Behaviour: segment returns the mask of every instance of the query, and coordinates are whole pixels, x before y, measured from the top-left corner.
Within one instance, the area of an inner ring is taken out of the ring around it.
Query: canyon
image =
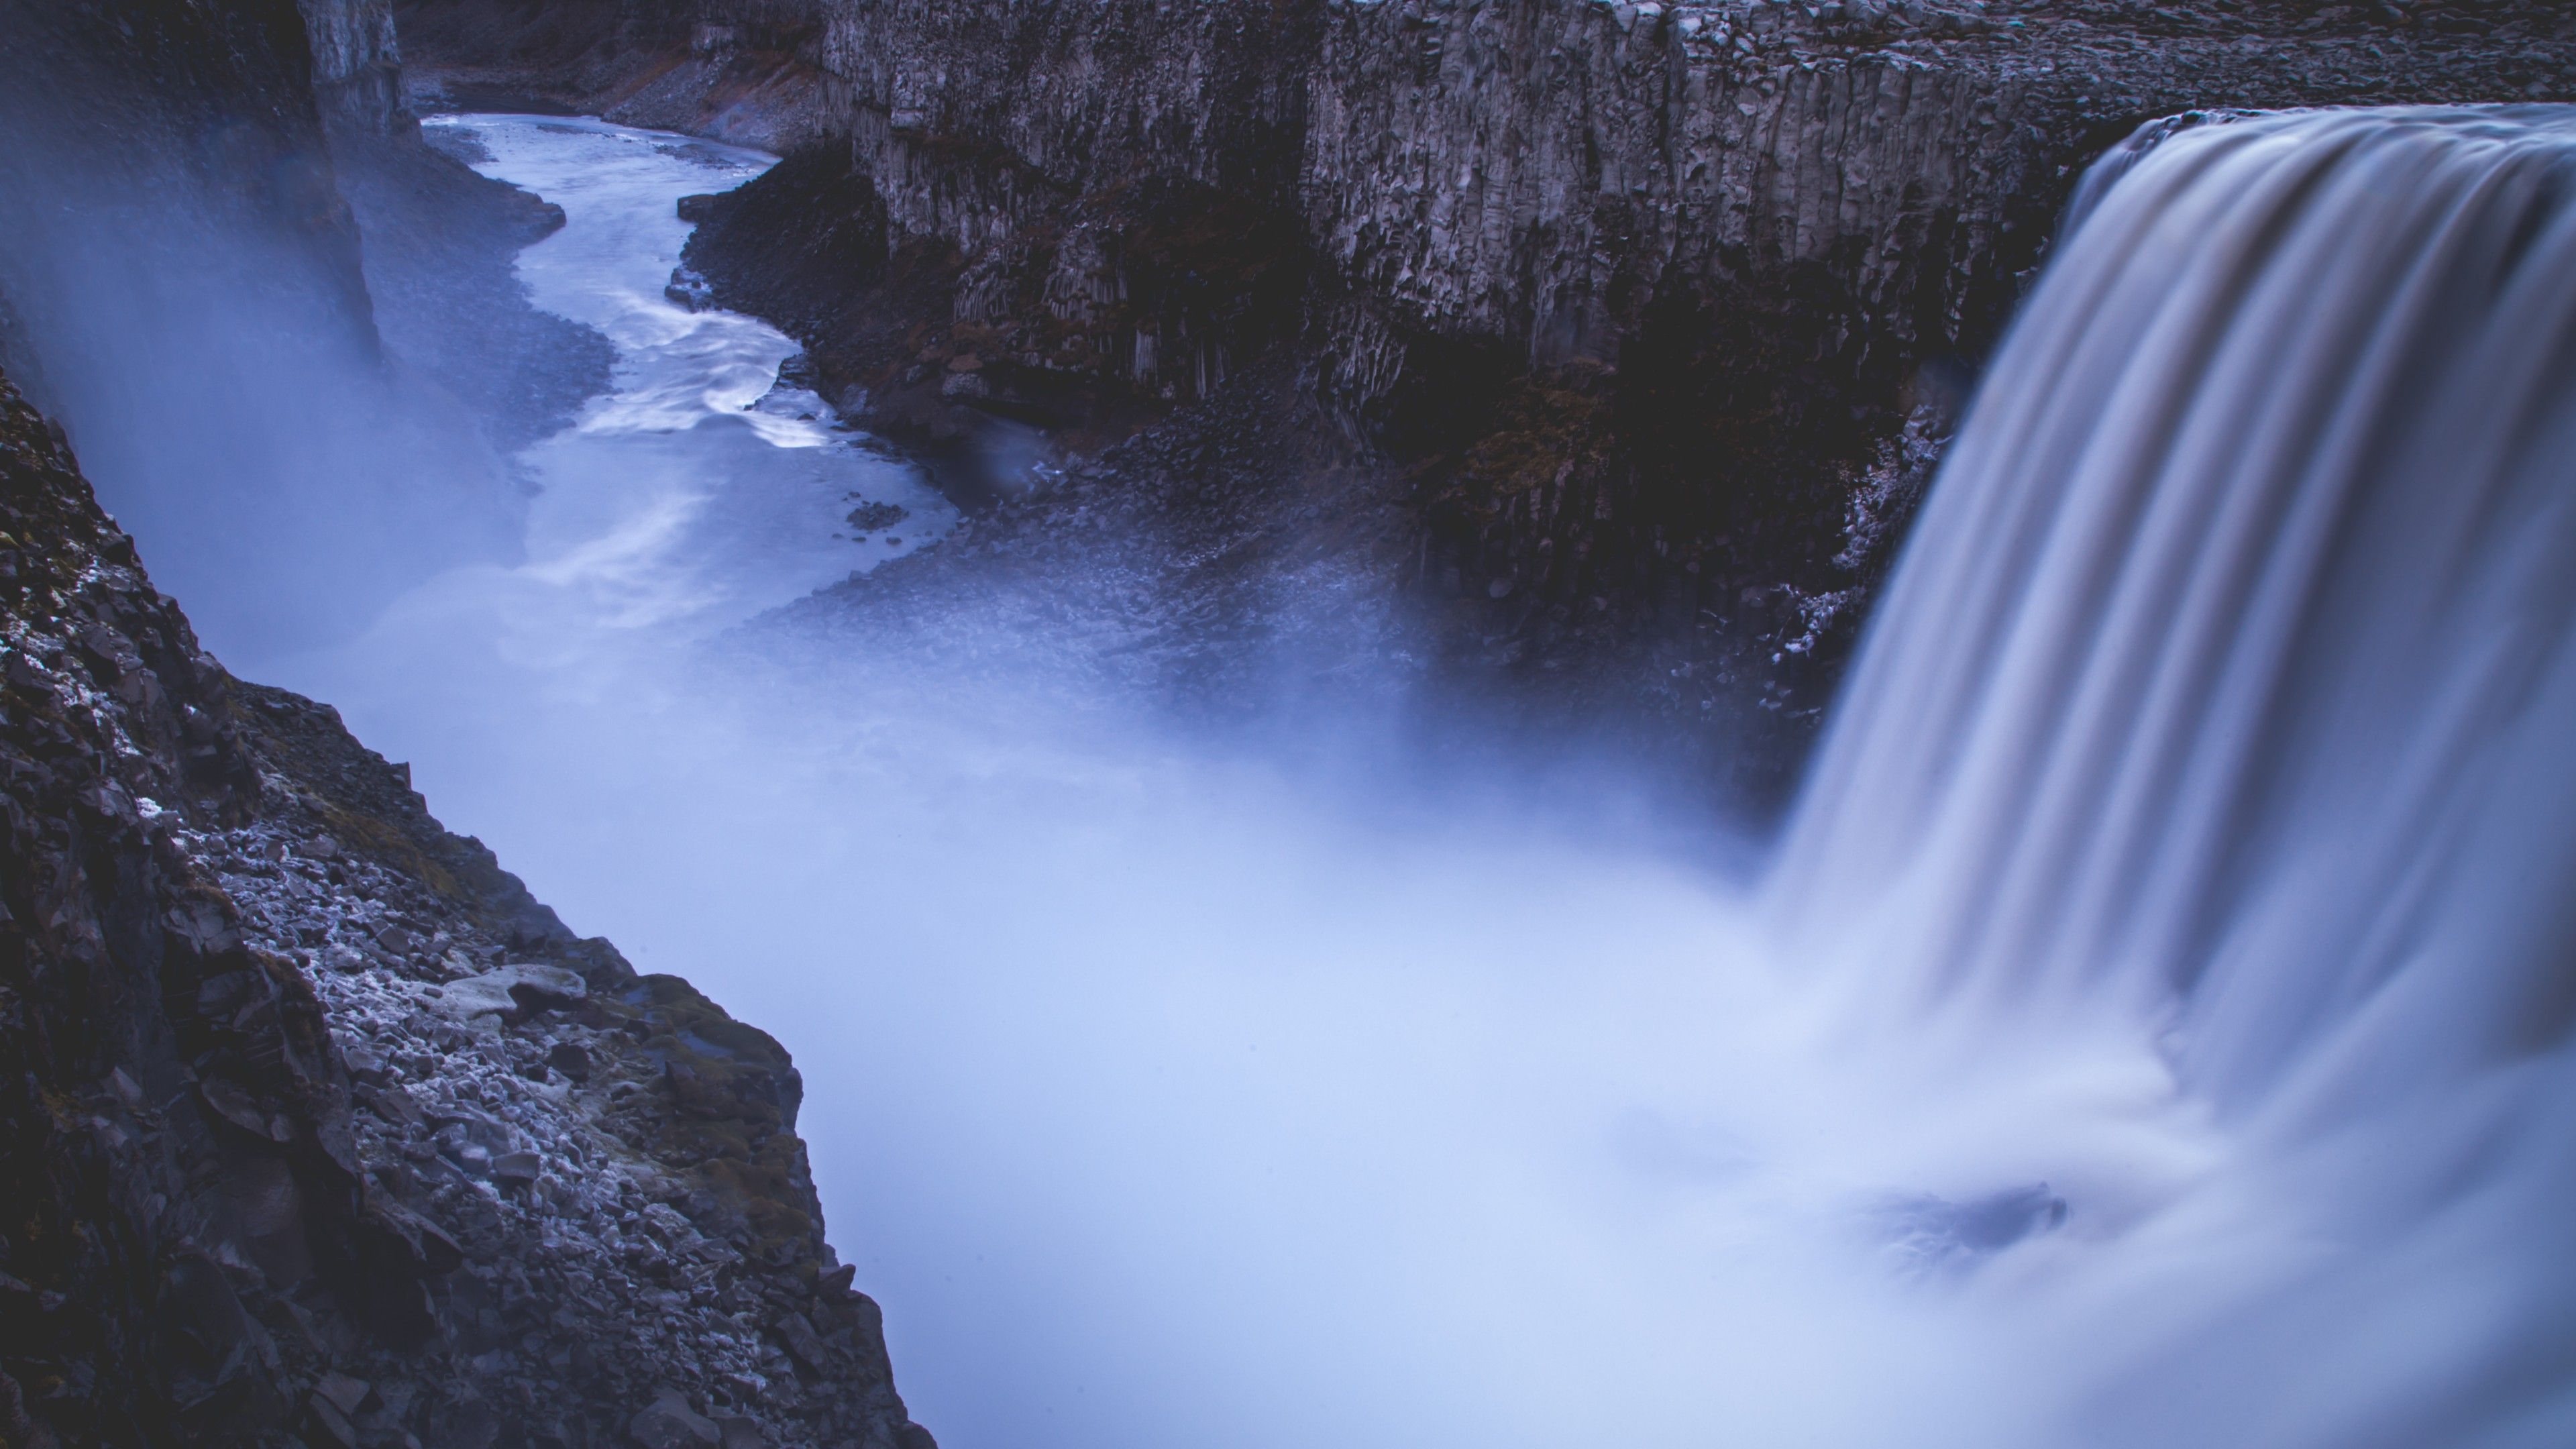
[[[1049,429],[1071,481],[1025,528],[1100,507],[1174,532],[1169,588],[1256,619],[1289,573],[1336,558],[1401,604],[1411,652],[1565,731],[1605,716],[1645,721],[1657,749],[1703,760],[1718,797],[1754,810],[1782,799],[1911,509],[2084,164],[2141,124],[2189,109],[2570,98],[2576,19],[2537,4],[2078,3],[1904,4],[1303,3],[938,4],[917,0],[543,6],[404,0],[414,72],[793,151],[786,166],[709,208],[689,260],[722,303],[774,319],[807,343],[823,392],[864,425],[976,472],[972,434],[995,415]]]
[[[903,728],[856,732],[898,764],[830,796],[753,804],[787,785],[680,734],[614,802],[670,841],[661,910],[755,919],[809,875],[826,925],[902,921],[920,973],[982,921],[912,922],[887,856],[989,873],[1029,935],[993,951],[1090,963],[1094,977],[980,977],[957,998],[979,1016],[949,1044],[900,1044],[870,998],[860,1045],[881,1098],[964,1096],[1018,1058],[1079,1118],[1100,1101],[1255,1183],[1241,1199],[1054,1180],[1129,1172],[1121,1123],[1051,1127],[1044,1153],[988,1189],[1043,1219],[1119,1218],[1180,1278],[1224,1207],[1273,1200],[1272,1173],[1356,1154],[1423,1219],[1412,1257],[1246,1211],[1301,1293],[1226,1264],[1263,1317],[1245,1340],[1367,1386],[1369,1435],[1614,1425],[1635,1440],[1705,1426],[1638,1403],[1583,1403],[1595,1382],[1644,1383],[1608,1359],[1662,1263],[1534,1264],[1564,1321],[1490,1313],[1469,1331],[1351,1283],[1456,1269],[1431,1159],[1492,1149],[1472,1132],[1393,1134],[1382,1111],[1272,1120],[1267,1078],[1207,1089],[1253,1101],[1262,1134],[1155,1115],[1186,1110],[1125,1023],[1186,1001],[1103,965],[1157,868],[1187,890],[1304,875],[1364,905],[1332,919],[1351,961],[1474,944],[1476,969],[1290,998],[1303,1011],[1408,1039],[1371,1043],[1372,1063],[1320,1028],[1263,1040],[1319,1080],[1394,1083],[1478,1030],[1484,967],[1522,989],[1534,955],[1653,1000],[1696,1026],[1716,1017],[1696,987],[1641,979],[1659,953],[1640,920],[1745,954],[1738,921],[1641,866],[1616,878],[1547,834],[1440,870],[1384,843],[1401,831],[1307,825],[1319,787],[1245,785],[1233,755],[1162,775],[1121,711],[1339,741],[1320,723],[1393,706],[1398,776],[1505,760],[1479,732],[1633,763],[1696,856],[1748,852],[1787,807],[1936,467],[2098,156],[2288,106],[2576,100],[2576,16],[2534,0],[0,0],[0,1442],[460,1447],[936,1445],[897,1392],[872,1243],[827,1239],[808,1078],[846,1084],[853,1068],[781,1047],[804,990],[738,1020],[681,977],[574,931],[325,704],[234,676],[197,630],[355,687],[382,614],[443,638],[471,631],[422,599],[480,567],[549,582],[630,549],[530,548],[589,502],[563,450],[734,424],[825,478],[744,493],[799,538],[721,561],[736,572],[615,596],[631,612],[703,606],[716,653],[941,661],[906,683],[947,699]],[[662,314],[532,301],[530,247],[564,237],[567,207],[493,179],[513,133],[442,111],[557,115],[725,183],[678,202],[694,224],[668,300],[743,314],[738,355],[681,374],[685,422],[603,412],[651,353]],[[2070,1208],[2036,1173],[1930,1188],[1869,1210],[1928,1276],[2049,1234]],[[1063,1443],[1266,1441],[1233,1417],[1274,1388],[1197,1378],[1159,1430],[1083,1359],[1043,1385],[1064,1397]],[[1880,796],[1939,793],[1848,741],[1828,769],[1896,782],[1791,843],[1862,883],[1905,880]],[[1020,856],[940,835],[985,777],[1024,771],[1090,813]],[[1745,1147],[1676,1111],[1621,1117],[1619,1150],[1661,1189],[1724,1179]],[[1119,691],[979,689],[1030,671],[988,619],[1043,619]],[[1555,1097],[1502,1076],[1516,1112],[1541,1122],[1615,1073],[1523,1032]],[[787,863],[724,864],[729,815],[793,820]],[[1088,1306],[1124,1300],[1058,1263],[1082,1322],[1007,1327],[1077,1341],[1133,1326]],[[1758,1096],[1807,1071],[1747,1027],[1723,1039]],[[1535,987],[1510,1009],[1617,1037],[1620,1012]],[[2212,1149],[2187,1113],[2128,1123],[2164,1168]],[[1271,832],[1188,832],[1237,795],[1301,823]],[[1935,637],[1952,595],[1920,581],[1881,628]],[[977,1443],[1055,1428],[1056,1400],[979,1415]],[[1308,1436],[1347,1413],[1332,1391],[1263,1420],[1262,1434]],[[1095,1065],[1060,1040],[1109,1023],[1097,1050],[1137,1076],[1073,1085]],[[936,1345],[1029,1354],[995,1325],[1023,1300]],[[766,704],[783,698],[678,654],[684,678]],[[784,724],[838,747],[843,694]],[[690,153],[688,137],[779,153],[776,166]],[[729,494],[674,503],[721,542]],[[1759,1352],[1727,1365],[1748,1404],[1767,1390]],[[1038,718],[1055,760],[993,721]],[[747,933],[715,954],[788,954]]]

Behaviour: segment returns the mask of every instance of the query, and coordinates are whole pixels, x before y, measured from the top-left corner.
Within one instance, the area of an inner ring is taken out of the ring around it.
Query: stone
[[[587,995],[587,985],[578,973],[559,967],[530,963],[507,965],[439,987],[438,1009],[448,1016],[465,1021],[488,1015],[514,1020],[532,1010],[542,1010],[578,1002]]]
[[[489,1171],[493,1180],[506,1184],[521,1185],[534,1182],[540,1176],[542,1161],[538,1154],[531,1151],[514,1151],[500,1154],[491,1159]]]
[[[492,973],[449,983],[440,991],[437,1000],[438,1010],[463,1021],[486,1014],[513,1015],[521,1008],[509,989],[512,980],[499,973]]]
[[[308,1399],[306,1418],[308,1429],[306,1437],[313,1449],[323,1449],[327,1445],[345,1449],[357,1449],[358,1437],[349,1415],[318,1389]]]
[[[291,1129],[259,1106],[245,1088],[227,1078],[210,1076],[199,1082],[199,1095],[215,1115],[248,1133],[280,1142],[291,1140]]]
[[[368,1086],[384,1086],[390,1078],[389,1064],[383,1054],[372,1046],[358,1045],[343,1049],[343,1060],[353,1080]]]
[[[714,193],[700,193],[680,196],[676,203],[676,215],[679,220],[693,224],[705,221],[712,212],[713,207],[718,198]]]
[[[630,1439],[642,1449],[723,1449],[724,1435],[714,1422],[694,1412],[676,1389],[663,1388],[652,1403],[634,1415],[627,1428]]]
[[[791,1311],[782,1314],[773,1326],[773,1331],[781,1344],[801,1366],[816,1374],[826,1374],[834,1367],[837,1355],[819,1336],[802,1314]]]
[[[592,1059],[589,1050],[577,1042],[557,1042],[550,1048],[545,1059],[546,1066],[575,1083],[586,1083],[592,1071]]]
[[[331,1403],[343,1414],[353,1420],[378,1400],[376,1392],[368,1382],[343,1373],[331,1372],[324,1375],[315,1385],[314,1395]]]

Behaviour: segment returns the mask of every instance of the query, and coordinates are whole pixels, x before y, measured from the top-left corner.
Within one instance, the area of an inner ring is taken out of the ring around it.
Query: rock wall
[[[325,110],[382,131],[402,128],[408,120],[391,0],[298,0],[309,42],[314,89]]]
[[[2356,6],[2246,0],[1628,4],[1583,0],[824,0],[821,58],[836,145],[787,165],[716,210],[693,255],[719,295],[797,325],[851,402],[878,424],[931,437],[979,407],[1043,419],[1084,453],[1211,395],[1267,348],[1300,357],[1299,404],[1347,440],[1346,466],[1380,466],[1411,517],[1405,582],[1457,653],[1529,671],[1644,647],[1674,707],[1697,713],[1730,689],[1811,713],[1939,440],[2038,256],[2077,169],[2145,119],[2193,107],[2564,98],[2576,95],[2576,14],[2523,0]]]
[[[93,501],[61,438],[0,378],[0,970],[0,1430],[11,1446],[200,1444],[511,1446],[826,1444],[928,1449],[892,1388],[877,1311],[834,1262],[797,1137],[798,1078],[784,1051],[671,976],[638,977],[606,942],[577,940],[478,844],[442,831],[398,767],[360,748],[326,707],[228,678]]]
[[[49,0],[0,0],[0,129],[11,141],[0,157],[0,290],[25,322],[40,324],[60,308],[59,285],[37,272],[52,259],[123,241],[99,221],[130,205],[183,192],[210,213],[206,221],[267,248],[269,264],[261,281],[278,303],[374,342],[355,218],[338,191],[314,86],[314,56],[294,0],[238,0],[185,6],[126,0],[68,5]],[[25,383],[34,361],[21,346],[11,356]],[[317,6],[361,3],[357,0],[313,0]]]
[[[440,108],[567,111],[601,115],[621,123],[688,131],[735,143],[784,152],[821,136],[820,0],[395,0],[397,24],[411,51],[410,81],[420,105]]]

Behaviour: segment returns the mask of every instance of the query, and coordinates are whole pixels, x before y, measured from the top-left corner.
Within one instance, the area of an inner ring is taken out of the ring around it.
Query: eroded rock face
[[[1274,349],[1298,359],[1294,406],[1345,443],[1334,468],[1371,467],[1410,521],[1390,555],[1452,655],[1526,672],[1643,650],[1663,702],[1686,716],[1751,699],[1792,717],[1814,711],[1929,465],[2085,161],[2146,119],[2195,107],[2549,99],[2576,96],[2576,14],[2528,0],[2379,5],[2013,0],[1990,3],[1599,3],[1595,0],[1307,0],[1262,7],[1217,0],[823,0],[820,60],[838,144],[800,156],[715,209],[691,258],[722,299],[801,329],[824,375],[873,423],[934,442],[992,407],[1046,419],[1084,453],[1210,398]],[[957,359],[973,359],[973,396],[949,388]]]
[[[355,122],[381,129],[401,127],[407,115],[391,0],[298,0],[309,40],[314,88],[326,107]]]
[[[227,677],[92,500],[61,438],[0,378],[0,1057],[0,1438],[13,1445],[157,1444],[596,1445],[623,1443],[641,1414],[730,1445],[920,1445],[892,1386],[877,1310],[833,1261],[794,1123],[802,1088],[784,1051],[671,976],[638,977],[606,942],[577,940],[478,844],[441,830],[398,767],[359,747],[326,707]]]
[[[785,151],[823,136],[820,0],[467,0],[394,0],[395,15],[410,55],[409,82],[423,104],[464,109],[557,109],[597,114],[624,124],[688,131],[743,145]]]

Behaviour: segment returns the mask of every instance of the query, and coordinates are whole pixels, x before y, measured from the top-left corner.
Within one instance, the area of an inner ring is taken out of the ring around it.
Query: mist
[[[127,528],[152,541],[155,576],[211,634],[255,654],[330,635],[436,570],[464,559],[512,556],[523,489],[465,410],[382,348],[360,274],[355,233],[344,214],[300,215],[280,226],[273,206],[337,205],[324,155],[285,160],[318,173],[284,199],[231,195],[144,127],[45,126],[37,117],[82,121],[84,107],[55,105],[47,87],[10,85],[0,116],[13,140],[0,161],[0,337],[14,374],[65,427],[104,500]]]
[[[484,167],[563,204],[570,223],[520,260],[534,301],[615,344],[612,386],[503,470],[530,490],[510,506],[386,366],[328,375],[371,345],[351,318],[217,285],[263,259],[251,241],[180,268],[169,295],[98,300],[143,245],[71,259],[21,207],[8,287],[23,329],[105,495],[228,664],[325,699],[582,933],[612,937],[641,970],[678,972],[793,1051],[831,1240],[880,1303],[906,1403],[949,1449],[1381,1446],[2557,1443],[2569,1428],[2555,1219],[2576,1158],[2533,1114],[2565,1096],[2563,1036],[2374,1102],[2343,1074],[2361,1034],[2271,1043],[2309,1093],[2220,1091],[2193,1063],[2191,1025],[2226,1015],[2159,961],[2118,976],[2112,950],[1977,945],[2031,918],[1946,878],[2046,825],[1951,763],[2006,761],[2023,720],[1976,682],[2048,683],[1943,656],[1943,578],[1992,568],[1994,539],[2058,537],[2007,462],[2053,455],[1987,400],[1896,587],[1935,644],[1894,655],[1881,627],[1781,860],[1721,822],[1676,822],[1652,761],[1569,760],[1538,745],[1441,770],[1407,747],[1403,713],[1427,707],[1400,662],[1325,699],[1300,693],[1294,653],[1246,665],[1284,681],[1261,729],[1219,728],[1167,707],[1133,645],[1178,627],[1114,585],[1065,592],[1043,579],[905,594],[900,565],[958,522],[918,473],[777,375],[794,344],[751,319],[683,310],[659,292],[685,234],[671,201],[752,175],[764,157],[595,123],[459,117]],[[2517,785],[2564,783],[2548,752],[2570,676],[2557,664],[2492,720],[2474,770],[2439,777],[2469,827],[2405,862],[2437,877],[2512,856],[2538,862],[2495,910],[2468,893],[2404,924],[2484,961],[2541,957],[2559,937],[2533,895],[2564,879],[2564,828],[2516,806]],[[2022,619],[2093,620],[2045,592],[2061,571],[2004,578],[1966,638],[2011,642]],[[2121,782],[2079,777],[2067,815],[2117,848]],[[2122,182],[2185,187],[2222,159],[2195,141]],[[2291,957],[2248,910],[2237,945],[2212,982]],[[2040,418],[2074,416],[2027,340],[2021,376]],[[206,410],[202,439],[139,426],[144,404]],[[1384,622],[1341,597],[1307,623],[1364,638]],[[2466,1130],[2492,1155],[2420,1161],[2414,1148]],[[129,229],[164,246],[197,221],[180,204]],[[831,607],[780,608],[857,573],[864,585]],[[903,508],[901,523],[861,527],[865,504]],[[2372,485],[2409,498],[2420,469]]]

